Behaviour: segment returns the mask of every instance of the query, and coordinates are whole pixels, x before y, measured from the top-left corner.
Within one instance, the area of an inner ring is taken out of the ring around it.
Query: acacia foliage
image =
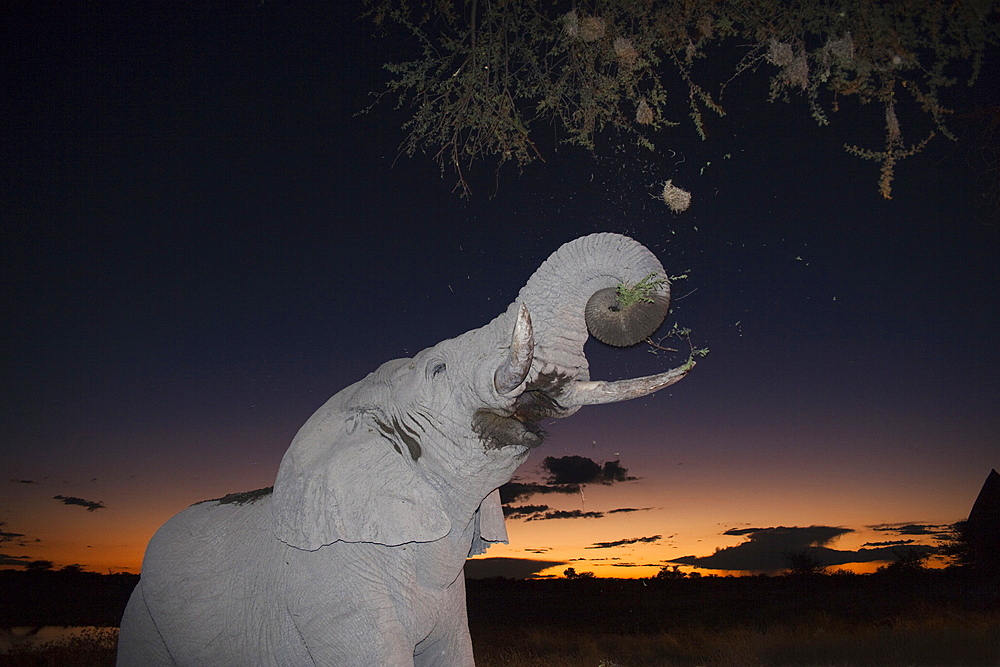
[[[679,105],[704,139],[706,112],[723,115],[720,93],[733,78],[762,70],[770,77],[769,101],[802,95],[813,118],[823,125],[847,98],[882,107],[873,122],[883,126],[884,144],[876,147],[844,146],[853,154],[880,162],[879,191],[889,199],[895,163],[919,151],[936,133],[953,138],[943,122],[950,112],[941,102],[941,91],[960,82],[971,86],[978,78],[986,49],[998,43],[997,1],[991,0],[631,0],[366,0],[366,15],[384,30],[399,29],[419,45],[419,57],[385,64],[389,77],[383,95],[395,96],[399,106],[409,110],[402,149],[407,155],[428,152],[442,168],[456,171],[459,191],[469,194],[464,170],[482,158],[522,166],[544,157],[533,137],[540,127],[556,126],[563,141],[595,151],[595,137],[608,128],[629,136],[638,144],[652,151],[654,133],[684,121]],[[931,120],[917,142],[904,140],[903,106]],[[725,60],[735,48],[740,54],[720,78],[720,68],[699,67],[699,61]]]

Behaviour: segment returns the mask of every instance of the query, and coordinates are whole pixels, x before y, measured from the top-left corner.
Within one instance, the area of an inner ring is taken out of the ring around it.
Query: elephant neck
[[[427,481],[438,493],[444,510],[451,523],[451,535],[461,535],[474,517],[484,499],[495,490],[509,481],[515,470],[528,456],[530,449],[520,445],[512,445],[496,449],[487,448],[478,437],[472,436],[457,444],[460,450],[470,455],[460,460],[456,457],[448,457],[447,461],[441,460],[427,466]]]

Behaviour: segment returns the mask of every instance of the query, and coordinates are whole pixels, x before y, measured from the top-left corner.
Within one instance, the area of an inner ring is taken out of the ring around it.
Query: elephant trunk
[[[632,345],[650,336],[664,320],[669,304],[669,285],[661,264],[650,251],[632,239],[616,234],[604,233],[587,236],[563,245],[538,268],[518,295],[517,301],[490,325],[490,338],[502,346],[511,341],[505,358],[492,374],[492,398],[503,397],[498,410],[480,408],[474,416],[472,427],[490,450],[515,445],[531,448],[540,445],[543,433],[536,425],[542,419],[568,417],[583,406],[623,401],[651,394],[680,380],[695,366],[692,360],[673,370],[655,375],[612,382],[590,381],[588,362],[583,351],[589,332],[602,341],[619,346]]]
[[[517,302],[526,305],[534,322],[534,370],[536,374],[555,368],[580,380],[589,380],[589,369],[583,350],[589,332],[601,341],[620,346],[632,345],[651,335],[662,322],[669,307],[669,284],[660,262],[647,248],[630,238],[611,232],[590,235],[565,244],[543,263],[520,291]],[[618,296],[641,283],[649,288],[632,302],[624,302]]]

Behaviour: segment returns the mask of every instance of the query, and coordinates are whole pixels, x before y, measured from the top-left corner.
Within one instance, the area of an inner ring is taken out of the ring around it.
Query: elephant
[[[199,665],[474,666],[467,616],[463,567],[467,558],[508,539],[498,490],[545,437],[539,421],[567,417],[582,407],[647,396],[682,379],[694,365],[693,360],[657,375],[614,381],[591,381],[583,346],[589,334],[618,346],[637,344],[662,324],[669,307],[669,281],[654,253],[629,237],[599,232],[564,244],[537,269],[506,311],[485,326],[444,341],[409,358],[392,360],[332,397],[304,423],[282,458],[273,487],[195,504],[167,521],[152,537],[145,552],[140,579],[123,613],[117,657],[119,665]]]

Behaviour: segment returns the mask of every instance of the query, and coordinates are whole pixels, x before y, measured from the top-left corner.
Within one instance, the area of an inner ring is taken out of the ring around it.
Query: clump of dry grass
[[[79,634],[61,640],[32,645],[16,646],[5,654],[0,654],[0,667],[114,667],[115,663],[119,629],[112,627],[99,628],[94,627],[82,630]]]
[[[691,193],[673,184],[671,180],[667,180],[663,187],[661,198],[669,207],[673,212],[678,213],[687,210],[691,202]]]

